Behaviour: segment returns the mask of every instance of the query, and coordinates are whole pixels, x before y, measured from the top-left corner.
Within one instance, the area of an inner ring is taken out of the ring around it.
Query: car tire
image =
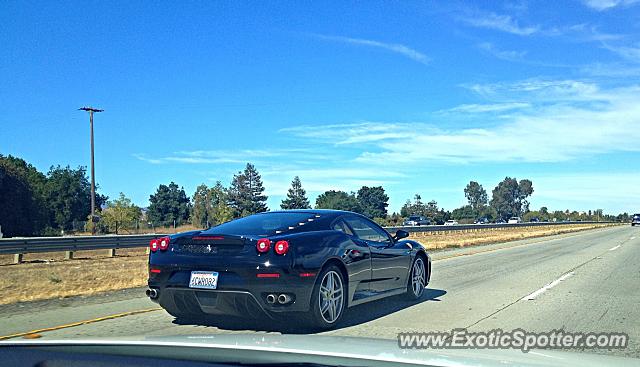
[[[325,330],[333,328],[339,321],[342,317],[346,308],[347,290],[345,280],[340,269],[334,265],[330,265],[323,269],[317,278],[312,293],[310,309],[312,326],[319,329]]]
[[[418,300],[424,293],[427,283],[427,270],[425,260],[423,256],[417,255],[412,264],[407,282],[407,287],[405,295],[407,299],[412,300]]]

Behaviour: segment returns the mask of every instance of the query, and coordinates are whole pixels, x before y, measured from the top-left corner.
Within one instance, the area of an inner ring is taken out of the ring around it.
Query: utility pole
[[[104,110],[92,108],[93,107],[82,107],[78,109],[89,112],[90,120],[90,135],[91,157],[91,220],[93,224],[92,227],[92,234],[95,234],[95,224],[97,221],[95,215],[95,179],[94,156],[94,142],[93,119],[93,114],[99,112],[103,112]]]

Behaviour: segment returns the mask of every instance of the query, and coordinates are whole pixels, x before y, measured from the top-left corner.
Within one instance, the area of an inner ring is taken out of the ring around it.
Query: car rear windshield
[[[294,213],[267,213],[252,215],[215,226],[208,230],[207,233],[216,234],[248,235],[263,236],[268,236],[294,229],[309,222],[317,217],[312,213],[302,213],[296,212]]]

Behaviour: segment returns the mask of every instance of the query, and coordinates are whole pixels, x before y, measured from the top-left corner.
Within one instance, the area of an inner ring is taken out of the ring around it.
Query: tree
[[[282,201],[281,206],[282,209],[307,209],[311,207],[308,199],[306,196],[306,191],[302,187],[301,182],[298,176],[295,176],[287,193],[287,198]]]
[[[496,211],[499,217],[506,219],[512,216],[520,216],[528,211],[529,204],[526,198],[530,196],[533,192],[532,181],[525,179],[518,182],[516,178],[507,177],[497,185],[492,192],[492,199],[490,204]]]
[[[48,224],[48,212],[43,194],[46,177],[30,164],[23,160],[10,155],[6,157],[0,154],[0,225],[5,236],[9,237],[16,236],[28,236],[41,233]]]
[[[207,203],[208,203],[207,215],[209,223],[211,226],[223,223],[233,219],[233,209],[228,204],[229,200],[229,196],[227,191],[222,184],[218,181],[215,186],[210,189],[208,193]]]
[[[85,221],[91,210],[91,187],[88,179],[86,175],[86,167],[79,167],[74,170],[68,166],[64,168],[59,166],[55,167],[52,166],[49,171],[44,189],[44,194],[45,200],[50,211],[50,223],[55,227],[65,230],[72,229],[74,221]],[[101,195],[97,193],[95,199],[97,208],[99,208],[107,201],[107,197]]]
[[[487,205],[487,193],[485,189],[478,183],[474,181],[470,181],[468,185],[464,188],[464,193],[472,209],[477,211],[481,208]]]
[[[263,195],[264,189],[260,174],[251,163],[247,163],[245,170],[234,175],[229,192],[230,205],[234,212],[234,217],[240,217],[262,212],[267,211],[268,209],[266,204],[267,196]]]
[[[191,217],[191,223],[195,226],[201,228],[206,228],[208,224],[209,220],[208,215],[210,208],[208,200],[209,194],[209,188],[203,183],[197,187],[195,192],[192,198]]]
[[[479,212],[470,205],[466,205],[464,206],[453,210],[451,214],[451,218],[465,223],[472,223],[475,219],[479,218]]]
[[[183,188],[172,182],[168,186],[161,184],[157,189],[155,194],[150,195],[150,205],[148,209],[147,216],[149,220],[157,224],[164,225],[169,225],[174,223],[179,224],[186,222],[188,220],[191,206],[190,201]]]
[[[413,203],[409,200],[407,200],[401,209],[401,213],[400,213],[403,217],[407,217],[413,215],[426,215],[426,208],[425,204],[421,201],[421,197],[419,194],[415,194]]]
[[[520,205],[520,212],[525,213],[529,211],[529,203],[527,199],[533,192],[533,186],[532,181],[526,179],[522,179],[518,184],[519,193],[518,202]]]
[[[364,215],[370,218],[386,218],[389,197],[387,196],[383,187],[382,186],[372,187],[362,186],[357,193],[357,197]]]
[[[361,213],[362,209],[359,202],[353,193],[349,194],[343,191],[328,190],[317,197],[315,207],[317,209],[330,209],[350,211]]]
[[[430,200],[426,205],[424,211],[424,215],[430,218],[434,218],[438,215],[439,211],[438,205],[436,201],[434,200]]]
[[[139,220],[142,214],[140,207],[137,206],[121,192],[118,199],[108,202],[106,208],[102,211],[101,220],[106,227],[117,234],[119,228],[129,227],[130,229]]]

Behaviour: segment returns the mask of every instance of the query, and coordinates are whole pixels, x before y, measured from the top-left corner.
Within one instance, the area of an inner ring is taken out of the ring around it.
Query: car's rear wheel
[[[311,300],[311,309],[313,326],[323,329],[328,329],[334,327],[343,315],[346,303],[346,291],[345,282],[342,273],[338,267],[334,265],[330,265],[324,269],[318,277],[314,288]]]
[[[427,276],[426,271],[426,267],[424,259],[422,256],[416,256],[413,262],[409,278],[407,284],[407,289],[406,293],[407,297],[411,300],[416,300],[420,298],[424,292]]]

